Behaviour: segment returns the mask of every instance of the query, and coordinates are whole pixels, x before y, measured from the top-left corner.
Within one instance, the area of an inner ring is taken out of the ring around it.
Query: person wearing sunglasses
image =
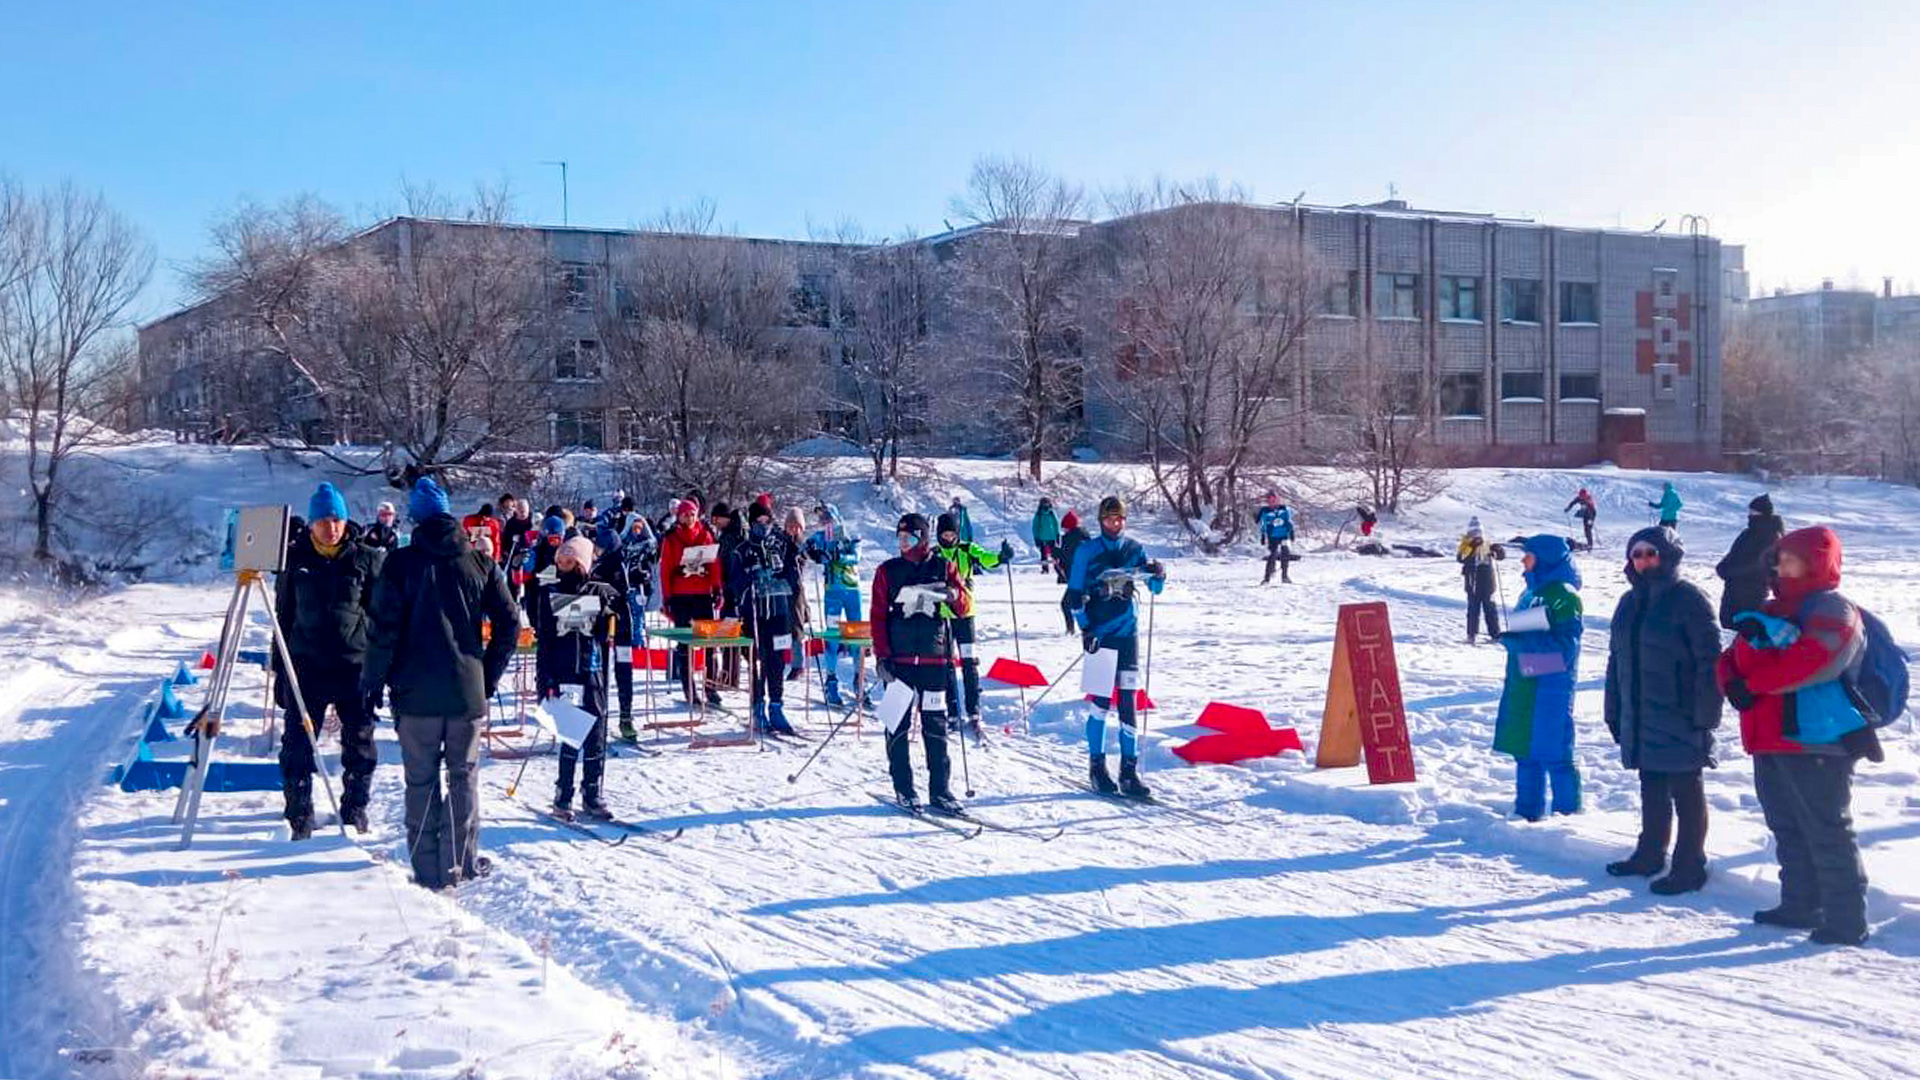
[[[1509,652],[1496,726],[1494,749],[1516,758],[1515,813],[1529,821],[1539,821],[1548,810],[1547,787],[1552,784],[1551,812],[1570,814],[1581,810],[1581,779],[1573,759],[1573,703],[1584,614],[1578,590],[1582,582],[1565,537],[1542,534],[1520,539],[1526,587],[1500,640]]]
[[[1610,876],[1650,876],[1668,870],[1650,886],[1656,894],[1672,895],[1699,890],[1707,880],[1705,841],[1708,817],[1702,770],[1714,764],[1714,731],[1720,721],[1723,701],[1714,677],[1720,642],[1713,607],[1703,590],[1678,576],[1684,549],[1677,534],[1659,526],[1638,530],[1629,543],[1625,573],[1631,587],[1620,599],[1613,614],[1604,693],[1604,717],[1626,768],[1638,771],[1641,796],[1641,827],[1636,847],[1629,857],[1606,866]],[[1670,865],[1667,843],[1674,838]]]

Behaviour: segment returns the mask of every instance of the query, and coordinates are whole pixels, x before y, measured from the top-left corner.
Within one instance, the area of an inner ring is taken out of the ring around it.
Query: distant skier
[[[1659,525],[1671,529],[1677,529],[1679,513],[1683,506],[1682,501],[1671,481],[1665,483],[1661,498],[1656,502],[1648,502],[1648,507],[1659,511]]]
[[[1497,588],[1495,561],[1504,557],[1504,549],[1485,540],[1479,517],[1471,517],[1467,531],[1459,543],[1456,556],[1461,568],[1467,599],[1467,644],[1475,644],[1483,616],[1489,641],[1498,641],[1501,635],[1500,615],[1495,599]]]
[[[1099,793],[1145,798],[1152,794],[1138,776],[1137,694],[1139,687],[1139,644],[1135,603],[1134,572],[1144,571],[1149,589],[1157,595],[1166,581],[1163,564],[1148,558],[1139,543],[1123,534],[1127,515],[1123,499],[1109,495],[1099,502],[1100,535],[1078,545],[1069,577],[1066,603],[1082,632],[1084,649],[1090,656],[1105,648],[1118,652],[1115,693],[1095,697],[1086,719],[1090,783]],[[1120,779],[1117,787],[1106,766],[1105,735],[1109,712],[1118,704],[1121,759]]]
[[[1594,525],[1597,514],[1597,507],[1593,497],[1587,488],[1581,487],[1562,512],[1574,512],[1581,521],[1584,529],[1586,549],[1591,550],[1595,542]]]
[[[937,520],[935,553],[951,564],[960,587],[960,596],[942,608],[942,616],[949,618],[953,640],[959,656],[965,702],[957,697],[950,684],[948,692],[948,712],[958,725],[964,717],[977,730],[979,722],[980,688],[978,660],[975,654],[975,629],[972,604],[971,581],[976,568],[992,570],[1012,560],[1014,553],[1010,541],[1004,541],[997,553],[959,538],[957,522],[950,513],[942,513]]]
[[[1062,521],[1063,534],[1055,566],[1057,581],[1063,586],[1067,584],[1070,571],[1079,546],[1091,537],[1081,525],[1076,513],[1069,509]],[[1063,593],[1060,605],[1065,621],[1065,633],[1072,634],[1078,630],[1069,601],[1071,590]]]
[[[1773,547],[1785,533],[1783,520],[1776,514],[1769,496],[1763,493],[1750,502],[1748,522],[1716,567],[1716,573],[1725,583],[1718,609],[1718,619],[1721,627],[1732,631],[1735,617],[1743,611],[1759,611],[1767,598],[1771,571],[1769,557]]]
[[[1581,780],[1574,758],[1573,706],[1584,611],[1577,591],[1582,582],[1564,537],[1538,534],[1521,541],[1527,586],[1514,609],[1514,622],[1522,623],[1522,614],[1538,608],[1544,615],[1545,629],[1516,630],[1511,627],[1499,638],[1509,654],[1496,724],[1494,749],[1516,758],[1515,813],[1530,821],[1539,821],[1547,811],[1547,786],[1552,783],[1552,812],[1570,814],[1581,810]]]
[[[876,663],[883,679],[902,682],[913,694],[913,705],[919,713],[928,771],[929,807],[950,815],[964,812],[964,806],[951,794],[946,695],[952,665],[947,621],[940,616],[939,605],[960,596],[959,583],[950,564],[933,552],[929,527],[924,515],[909,513],[900,518],[896,530],[898,554],[881,565],[874,575],[870,614]],[[887,760],[896,798],[907,810],[919,811],[909,753],[911,710],[886,733]]]
[[[1295,535],[1291,510],[1281,500],[1277,492],[1269,491],[1265,497],[1266,505],[1258,511],[1256,518],[1267,553],[1263,585],[1271,582],[1277,562],[1283,583],[1290,583],[1289,565],[1295,559],[1290,547]]]
[[[954,517],[961,542],[970,543],[974,541],[974,533],[967,508],[964,503],[964,493],[955,491],[952,496],[947,512]]]
[[[1377,524],[1377,513],[1363,504],[1356,506],[1355,510],[1359,523],[1360,536],[1370,538]]]
[[[1041,497],[1032,521],[1031,532],[1032,538],[1040,553],[1040,566],[1043,573],[1051,571],[1056,560],[1056,550],[1061,538],[1061,524],[1055,513],[1053,505],[1049,498]]]
[[[376,510],[375,521],[362,532],[359,538],[361,544],[389,552],[399,547],[399,536],[396,526],[397,512],[393,502],[381,502]]]

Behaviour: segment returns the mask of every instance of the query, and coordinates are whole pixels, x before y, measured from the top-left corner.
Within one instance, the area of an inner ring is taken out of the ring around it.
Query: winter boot
[[[1814,928],[1808,938],[1813,944],[1844,946],[1863,946],[1869,938],[1869,932],[1864,928],[1856,930],[1841,930],[1825,926]]]
[[[1627,859],[1608,863],[1605,868],[1609,876],[1622,877],[1636,876],[1649,877],[1660,872],[1665,866],[1665,856],[1647,856],[1637,851]]]
[[[823,694],[825,704],[832,708],[845,708],[845,703],[841,696],[837,676],[830,674],[825,679]]]
[[[708,707],[713,708],[721,708],[722,702],[719,690],[711,686],[705,687],[705,700]]]
[[[1151,791],[1139,778],[1136,758],[1122,757],[1119,781],[1119,792],[1129,798],[1146,799],[1151,797]]]
[[[1105,795],[1117,794],[1119,790],[1109,772],[1104,754],[1090,754],[1089,780],[1094,790]]]
[[[914,791],[895,791],[895,801],[898,806],[907,812],[917,814],[921,812],[921,805]]]
[[[595,821],[610,821],[614,816],[601,800],[597,792],[583,793],[580,816]]]
[[[1705,865],[1694,867],[1675,867],[1667,875],[1651,882],[1650,891],[1658,895],[1670,896],[1701,890],[1706,882],[1708,875]]]
[[[619,722],[618,735],[623,742],[633,743],[638,741],[638,734],[630,716],[623,716]]]
[[[940,814],[951,816],[963,816],[966,808],[949,792],[941,792],[930,796],[929,809]]]
[[[290,839],[294,841],[303,841],[309,839],[313,832],[313,822],[310,815],[289,820],[290,834]]]
[[[1756,924],[1795,929],[1812,929],[1821,925],[1821,913],[1817,910],[1805,910],[1793,909],[1783,905],[1772,908],[1755,911],[1752,919]]]
[[[364,805],[354,805],[352,806],[343,806],[341,813],[343,823],[352,826],[358,834],[366,835],[370,830],[370,825],[367,813]]]
[[[571,791],[556,792],[550,811],[553,816],[563,821],[573,821],[575,816],[572,807],[572,795]]]
[[[773,702],[768,705],[766,718],[767,730],[774,734],[793,736],[798,734],[784,715],[782,702]]]

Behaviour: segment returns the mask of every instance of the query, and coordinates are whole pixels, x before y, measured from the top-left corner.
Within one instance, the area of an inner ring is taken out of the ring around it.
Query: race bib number
[[[616,663],[625,664],[631,664],[633,661],[633,648],[630,646],[616,646],[613,651]]]
[[[773,639],[773,648],[776,650],[786,650],[792,648],[793,640],[791,635],[781,634],[783,635],[776,635]]]

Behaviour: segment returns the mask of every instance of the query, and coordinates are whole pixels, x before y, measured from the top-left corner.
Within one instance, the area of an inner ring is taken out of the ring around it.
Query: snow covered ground
[[[1027,830],[962,839],[878,804],[886,783],[876,728],[842,734],[795,785],[786,780],[817,745],[629,754],[609,763],[609,801],[626,818],[682,836],[590,842],[532,813],[551,790],[553,760],[536,757],[510,800],[518,761],[490,761],[482,777],[494,876],[440,898],[406,883],[397,765],[376,775],[373,837],[288,843],[275,796],[209,794],[194,847],[178,851],[168,792],[128,795],[99,782],[124,751],[151,683],[213,640],[225,585],[143,585],[57,614],[22,596],[0,610],[10,664],[0,721],[0,1076],[735,1077],[1593,1077],[1915,1075],[1920,1006],[1920,741],[1905,720],[1889,733],[1889,762],[1863,768],[1854,803],[1873,887],[1871,947],[1828,951],[1747,920],[1772,899],[1772,862],[1730,718],[1709,784],[1713,878],[1701,894],[1665,900],[1601,871],[1632,844],[1637,793],[1600,724],[1599,680],[1625,539],[1666,475],[1597,470],[1460,472],[1444,497],[1383,527],[1390,539],[1447,547],[1476,512],[1493,536],[1569,526],[1559,509],[1582,483],[1601,499],[1601,551],[1581,558],[1589,622],[1579,704],[1588,812],[1533,825],[1509,819],[1512,763],[1488,752],[1503,652],[1462,645],[1464,602],[1452,560],[1375,559],[1324,549],[1331,523],[1310,540],[1292,586],[1259,587],[1254,555],[1195,558],[1140,510],[1133,523],[1172,575],[1156,606],[1148,777],[1169,801],[1205,812],[1213,822],[1081,795],[1080,710],[1059,690],[1021,731],[1017,695],[989,691],[990,736],[965,762],[981,816]],[[1299,754],[1237,768],[1188,768],[1169,752],[1209,700],[1253,706],[1315,738],[1339,603],[1389,602],[1421,781],[1369,790],[1359,769],[1319,774]],[[1920,645],[1920,493],[1837,479],[1774,488],[1788,524],[1834,523],[1848,543],[1848,590]],[[929,511],[955,487],[969,492],[982,541],[1022,537],[1033,498],[996,462],[935,462],[883,497],[816,467],[795,496],[836,498],[878,554],[904,501]],[[1706,583],[1759,486],[1740,478],[1679,475],[1690,575]],[[1058,619],[1058,589],[1027,560],[1013,575],[1025,657],[1056,676],[1079,652]],[[1005,576],[979,582],[983,655],[1012,655]],[[1074,467],[1049,490],[1079,510],[1121,471]],[[303,500],[316,476],[303,470],[276,489],[253,472],[211,490]],[[237,730],[258,726],[258,678],[244,672],[235,688]],[[219,473],[186,447],[178,471],[201,485]]]

